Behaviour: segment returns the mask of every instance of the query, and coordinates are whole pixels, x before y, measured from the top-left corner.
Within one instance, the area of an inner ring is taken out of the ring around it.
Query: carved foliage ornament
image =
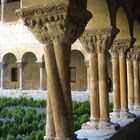
[[[97,29],[92,31],[90,30],[86,30],[83,35],[82,35],[80,39],[87,52],[89,53],[104,52],[108,50],[109,48],[109,40],[111,36],[111,29],[109,28],[104,28],[102,29]]]
[[[25,8],[17,10],[16,13],[23,19],[24,23],[28,28],[41,43],[45,44],[49,42],[56,42],[61,41],[66,42],[71,44],[71,43],[75,42],[78,37],[82,34],[87,23],[92,16],[88,11],[80,9],[74,5],[69,5],[68,2],[63,3],[50,5],[46,5],[35,7],[29,8]]]
[[[132,59],[138,61],[140,58],[140,46],[133,46],[135,47],[130,50],[130,51],[132,55]]]
[[[115,40],[113,44],[113,49],[112,47],[110,51],[118,51],[119,55],[120,56],[124,56],[127,51],[129,50],[131,41],[131,38],[126,38],[128,39],[119,39]]]
[[[118,50],[112,47],[112,48],[109,49],[109,53],[111,54],[112,59],[118,58],[119,56],[119,54]]]

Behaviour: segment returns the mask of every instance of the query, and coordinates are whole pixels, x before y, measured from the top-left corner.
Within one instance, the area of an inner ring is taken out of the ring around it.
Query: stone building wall
[[[3,32],[3,27],[0,26],[0,31],[2,34],[0,37],[0,60],[2,63],[2,59],[4,55],[8,53],[12,53],[16,56],[17,62],[21,61],[22,57],[25,53],[30,52],[34,53],[38,62],[42,62],[43,53],[42,46],[31,34],[27,29],[26,27],[22,25],[23,24],[18,21],[18,16],[16,16],[15,11],[16,9],[20,8],[20,2],[15,2],[11,3],[7,3],[7,19],[9,26],[5,27],[8,31]],[[110,20],[108,8],[106,2],[106,0],[88,0],[88,10],[92,12],[93,16],[93,17],[89,22],[86,28],[87,29],[93,29],[110,27]],[[81,57],[78,52],[76,55],[72,54],[71,63],[70,67],[76,67],[76,80],[75,82],[71,82],[72,90],[86,90],[87,88],[87,69],[85,65],[84,59],[86,58],[86,52],[83,57]],[[34,88],[38,89],[39,87],[39,65],[34,62],[26,67],[25,70],[27,72],[25,76],[25,87],[28,88]],[[120,32],[117,36],[117,38],[125,38],[129,37],[129,31],[127,19],[125,14],[122,8],[119,8],[117,15],[117,26],[120,30]],[[37,1],[31,0],[23,0],[23,7],[44,4],[49,2],[48,0],[35,0]],[[140,44],[140,27],[136,21],[135,24],[134,28],[135,32],[135,35],[137,39],[136,44]],[[18,77],[18,82],[12,82],[8,79],[6,80],[7,82],[7,88],[14,88],[16,84],[16,88],[19,87],[19,75]],[[112,72],[110,55],[108,55],[108,74],[110,78],[112,77],[111,70]],[[78,46],[75,46],[75,49],[80,50],[78,51],[82,53],[83,52],[83,48],[82,47],[79,49]],[[9,65],[8,67],[9,69],[7,72],[7,76],[10,77],[10,67],[14,67]],[[57,0],[51,0],[50,2],[54,2]],[[12,21],[16,21],[14,23],[10,22]]]
[[[75,75],[70,75],[72,76],[76,76],[74,77],[75,81],[71,82],[71,86],[72,90],[78,90],[83,91],[87,90],[87,73],[86,66],[84,61],[84,57],[82,53],[79,51],[73,50],[71,53],[71,59],[70,63],[71,61],[70,66],[71,68],[75,68]]]
[[[7,3],[6,6],[6,21],[9,22],[16,21],[20,18],[16,15],[15,10],[20,8],[20,2],[19,1],[17,2]],[[0,4],[0,9],[1,9],[1,5]],[[0,15],[1,15],[1,10],[0,11]],[[2,17],[0,17],[0,18],[1,18]]]

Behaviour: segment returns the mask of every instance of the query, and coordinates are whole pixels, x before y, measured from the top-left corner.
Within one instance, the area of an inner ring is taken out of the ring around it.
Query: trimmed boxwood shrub
[[[43,140],[43,136],[45,135],[46,113],[46,101],[44,100],[37,100],[22,98],[16,99],[18,98],[0,98],[0,140],[13,140],[11,139],[18,140]],[[74,123],[74,127],[75,131],[79,129],[80,129],[81,125],[86,122],[89,121],[90,113],[90,106],[89,101],[84,101],[86,102],[73,102],[73,109]],[[113,108],[113,104],[110,104],[110,110],[111,112]]]

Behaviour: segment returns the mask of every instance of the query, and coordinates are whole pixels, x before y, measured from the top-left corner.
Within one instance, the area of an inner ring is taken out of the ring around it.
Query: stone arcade
[[[87,0],[52,0],[48,1],[42,0],[37,0],[34,2],[31,0],[9,1],[5,0],[1,0],[1,20],[0,31],[4,34],[0,38],[0,52],[1,74],[1,92],[7,92],[7,89],[16,89],[12,92],[20,92],[20,94],[27,92],[26,89],[33,89],[38,92],[46,91],[47,87],[47,109],[46,132],[45,140],[71,140],[79,138],[86,138],[90,140],[94,139],[93,135],[101,135],[105,140],[107,135],[111,135],[107,137],[111,140],[117,139],[118,140],[132,140],[136,138],[139,132],[133,132],[133,135],[129,136],[129,131],[137,130],[140,125],[139,120],[135,119],[140,113],[140,75],[139,71],[140,63],[140,39],[139,12],[140,3],[136,0],[127,2],[124,0],[106,0]],[[78,136],[74,133],[73,126],[72,103],[71,90],[82,90],[90,93],[90,121],[81,126],[82,129],[77,132]],[[113,112],[109,114],[109,110],[108,77],[110,77],[113,84],[113,101],[114,107]],[[129,130],[122,134],[123,130],[117,131],[121,127],[121,121],[124,121],[130,124],[130,128],[126,125],[125,128]],[[11,8],[11,14],[13,11],[13,17],[8,12],[8,8]],[[18,19],[14,12],[17,8],[16,14],[22,19]],[[73,73],[69,74],[72,68]],[[16,21],[16,23],[11,23],[11,21]],[[92,135],[90,138],[90,132]]]

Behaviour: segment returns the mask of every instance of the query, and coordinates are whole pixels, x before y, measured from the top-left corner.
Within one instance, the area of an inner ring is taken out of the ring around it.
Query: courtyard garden
[[[45,135],[46,113],[46,101],[44,100],[33,100],[32,98],[28,99],[24,98],[0,98],[0,140],[43,140],[43,136]],[[86,102],[73,102],[73,107],[74,123],[74,127],[75,131],[79,129],[83,123],[88,121],[90,116],[90,106],[88,101],[84,101]],[[110,105],[110,112],[112,109],[112,105]]]

